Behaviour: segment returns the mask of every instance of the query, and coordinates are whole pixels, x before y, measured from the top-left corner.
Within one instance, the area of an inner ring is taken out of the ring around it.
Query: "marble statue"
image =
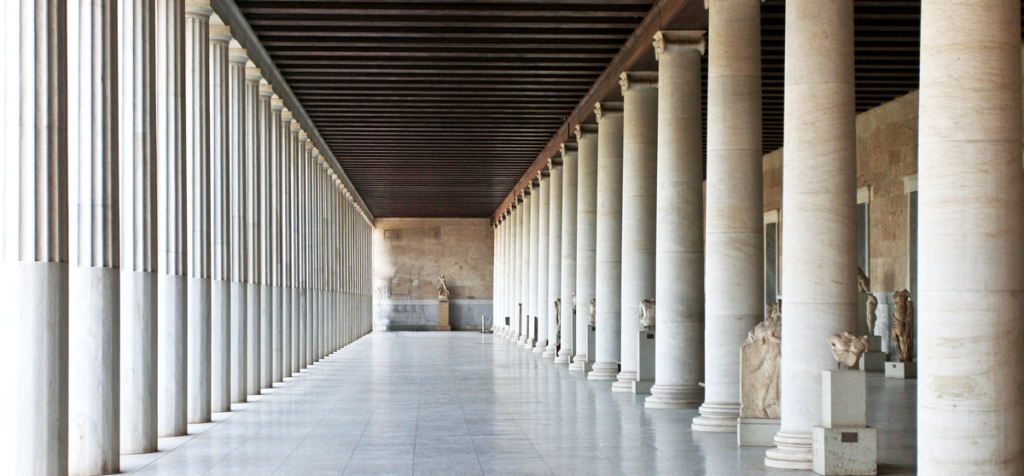
[[[779,300],[774,303],[768,304],[766,306],[765,319],[781,316],[781,300]]]
[[[572,297],[572,307],[574,310],[577,309],[577,293],[575,292],[573,292]]]
[[[446,278],[444,274],[438,275],[439,283],[437,286],[438,293],[439,295],[439,299],[446,300],[449,295],[449,290],[446,283]]]
[[[866,306],[867,306],[866,317],[868,331],[868,335],[874,335],[874,331],[876,318],[876,310],[878,306],[878,299],[873,294],[869,293],[868,294]]]
[[[870,280],[859,266],[857,269],[857,279],[858,287],[859,291],[865,293],[869,293],[870,285]]]
[[[741,349],[741,404],[740,417],[745,418],[781,418],[780,399],[781,320],[781,313],[775,313],[752,329]]]
[[[560,340],[561,326],[561,299],[559,298],[554,301],[556,325],[557,335]]]
[[[591,299],[589,305],[589,322],[592,326],[596,324],[596,299]]]
[[[893,294],[893,298],[895,310],[892,319],[892,338],[896,347],[898,362],[908,362],[912,360],[913,351],[914,311],[913,303],[909,301],[910,293],[905,289]]]
[[[650,299],[648,300],[642,300],[639,306],[640,314],[639,319],[642,327],[649,328],[655,325],[655,299]]]
[[[867,338],[855,335],[848,332],[844,332],[840,334],[833,335],[828,338],[832,348],[832,352],[837,361],[846,366],[852,368],[856,366],[861,356],[868,348],[869,344]]]

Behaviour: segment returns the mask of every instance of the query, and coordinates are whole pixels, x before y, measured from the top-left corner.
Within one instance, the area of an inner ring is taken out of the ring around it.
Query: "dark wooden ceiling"
[[[652,11],[653,0],[481,0],[334,1],[236,0],[240,8],[373,214],[379,217],[490,217],[513,190],[525,184],[524,173],[537,169],[579,121],[590,121],[593,101],[618,99],[617,75],[623,70],[656,70],[650,38],[657,29],[707,29],[703,0],[659,0]],[[855,0],[857,107],[862,112],[918,88],[920,1]],[[762,5],[764,151],[769,152],[782,146],[785,0],[766,0]]]

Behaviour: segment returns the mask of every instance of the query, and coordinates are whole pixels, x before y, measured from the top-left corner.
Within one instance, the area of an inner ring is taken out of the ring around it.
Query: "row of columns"
[[[629,391],[637,376],[636,348],[640,300],[657,298],[655,380],[646,408],[699,408],[694,431],[735,432],[740,408],[739,351],[748,333],[764,316],[760,1],[754,0],[711,0],[707,92],[707,176],[702,178],[701,57],[705,51],[704,31],[661,31],[653,38],[659,71],[621,73],[623,102],[600,102],[595,109],[597,124],[577,124],[575,143],[568,142],[495,221],[495,316],[510,317],[495,333],[529,348],[546,348],[543,355],[597,380],[613,381],[611,391]],[[987,0],[950,2],[922,1],[919,179],[920,234],[918,468],[922,474],[1020,474],[1024,469],[1024,354],[1017,349],[1024,326],[1020,318],[1024,286],[1024,184],[1021,167],[1021,58],[1019,1]],[[836,367],[827,336],[857,329],[856,280],[856,150],[853,21],[852,0],[828,4],[803,0],[786,3],[785,156],[782,216],[786,227],[782,253],[783,294],[786,298],[781,367],[782,425],[764,464],[776,468],[811,469],[811,428],[822,424],[822,371]],[[563,317],[560,337],[548,327],[557,298],[562,298],[564,317],[577,310],[576,327]],[[592,301],[596,324],[596,348],[588,348],[586,331]],[[959,25],[955,36],[942,25]]]
[[[14,69],[1,80],[9,92],[2,150],[2,206],[3,300],[11,318],[1,348],[13,372],[14,386],[3,393],[0,473],[16,475],[86,475],[119,473],[119,454],[156,452],[158,437],[186,435],[189,423],[202,423],[296,374],[370,331],[370,223],[350,192],[225,25],[213,13],[208,0],[105,0],[85,2],[41,1],[23,2],[3,18],[4,55]]]

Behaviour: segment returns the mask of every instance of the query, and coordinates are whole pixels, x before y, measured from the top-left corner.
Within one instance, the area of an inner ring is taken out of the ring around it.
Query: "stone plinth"
[[[917,369],[916,362],[885,362],[885,378],[904,379],[916,379],[917,373]]]
[[[654,385],[655,377],[655,331],[653,326],[640,330],[637,334],[637,380],[632,382],[632,393],[637,394],[650,394],[650,389]]]
[[[823,475],[877,475],[877,436],[875,428],[834,428],[814,427],[812,433],[812,443],[813,453],[812,468],[815,473]]]
[[[823,426],[827,428],[854,427],[866,427],[866,388],[865,373],[860,371],[822,371],[822,396],[823,406],[822,410]]]
[[[437,330],[442,331],[450,331],[451,329],[449,322],[449,303],[446,296],[439,299],[439,318],[438,323]]]

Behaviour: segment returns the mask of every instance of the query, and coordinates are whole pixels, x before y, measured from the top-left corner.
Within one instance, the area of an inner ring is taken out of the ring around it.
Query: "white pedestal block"
[[[655,332],[653,327],[641,330],[637,334],[637,381],[632,382],[632,392],[635,394],[649,394],[651,388],[654,384],[655,376]]]
[[[775,435],[779,432],[781,425],[781,419],[738,418],[737,435],[737,442],[738,446],[764,447],[773,447],[776,445],[774,439]]]
[[[823,475],[877,475],[877,439],[876,430],[872,428],[836,428],[814,427],[812,431],[812,449],[813,453],[812,468],[815,473]]]
[[[875,352],[869,351],[862,354],[859,364],[859,370],[867,372],[885,372],[886,354],[883,352]]]
[[[871,335],[869,336],[865,336],[868,340],[869,345],[868,348],[868,352],[882,352],[882,337],[877,335]]]
[[[827,428],[836,428],[849,427],[860,428],[866,426],[866,387],[865,372],[849,370],[845,371],[822,371],[823,426]]]
[[[439,299],[439,322],[437,328],[438,331],[450,331],[451,329],[449,322],[449,303],[447,298]]]
[[[916,379],[916,362],[885,362],[885,378],[904,379]]]

